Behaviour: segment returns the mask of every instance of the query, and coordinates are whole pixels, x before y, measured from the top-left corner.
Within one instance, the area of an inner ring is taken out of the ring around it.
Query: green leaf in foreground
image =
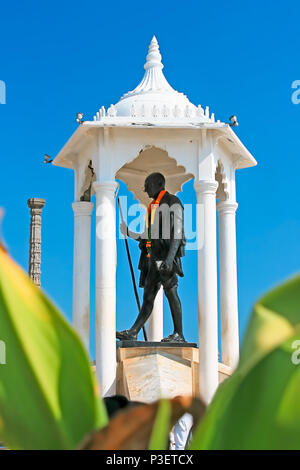
[[[267,294],[255,305],[242,348],[240,362],[232,377],[224,382],[219,388],[204,418],[196,429],[190,449],[300,449],[300,403],[299,399],[300,381],[300,364],[298,365],[296,348],[300,337],[300,278],[299,276]]]
[[[40,290],[36,287],[16,264],[0,249],[0,339],[5,345],[5,364],[0,364],[0,440],[12,449],[71,449],[76,447],[83,437],[94,429],[104,426],[107,420],[105,409],[99,397],[87,355],[83,346],[76,334],[55,307]]]
[[[171,402],[166,399],[162,399],[160,402],[152,431],[150,440],[149,445],[149,450],[160,450],[167,449],[168,440],[169,436],[170,425],[171,413]]]

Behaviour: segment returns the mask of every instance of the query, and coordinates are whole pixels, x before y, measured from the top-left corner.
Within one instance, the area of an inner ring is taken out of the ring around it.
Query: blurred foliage
[[[148,446],[150,450],[156,450],[167,449],[168,445],[169,437],[170,422],[171,410],[171,404],[169,400],[163,399],[160,403],[155,419],[151,435],[150,441]]]
[[[242,346],[240,362],[232,377],[226,380],[219,388],[203,419],[199,424],[190,447],[192,449],[300,449],[300,404],[299,400],[300,384],[300,308],[300,278],[299,276],[273,290],[258,301],[254,308]]]
[[[16,449],[147,449],[158,450],[166,448],[170,429],[185,412],[192,413],[196,425],[190,449],[300,449],[300,406],[298,398],[300,387],[300,282],[299,276],[273,290],[258,301],[254,307],[242,347],[239,365],[231,377],[221,384],[206,412],[203,403],[190,397],[180,397],[170,400],[163,400],[147,405],[131,406],[117,413],[109,423],[103,402],[99,395],[87,354],[79,338],[48,298],[38,289],[0,246],[0,354],[0,438],[9,448]]]
[[[130,406],[117,413],[106,427],[87,436],[79,447],[83,450],[143,450],[147,449],[158,450],[167,448],[169,433],[171,429],[183,414],[190,413],[197,423],[202,417],[205,411],[205,406],[201,401],[190,397],[177,397],[169,400],[165,399],[149,404],[141,404],[137,406]]]

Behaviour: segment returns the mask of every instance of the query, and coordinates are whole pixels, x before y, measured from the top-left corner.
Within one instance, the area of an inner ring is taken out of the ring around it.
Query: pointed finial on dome
[[[121,98],[119,102],[115,105],[118,116],[132,116],[132,105],[134,105],[134,116],[140,116],[144,117],[150,115],[153,117],[169,117],[172,113],[176,117],[181,116],[184,106],[188,105],[193,109],[195,108],[185,95],[174,90],[167,81],[162,71],[163,67],[157,39],[153,35],[149,48],[144,67],[145,71],[143,78],[136,88],[124,94]]]
[[[146,58],[146,62],[144,66],[145,71],[146,70],[152,68],[158,68],[162,69],[163,65],[161,61],[162,57],[159,50],[159,46],[157,40],[155,36],[153,36],[149,46],[148,54]]]

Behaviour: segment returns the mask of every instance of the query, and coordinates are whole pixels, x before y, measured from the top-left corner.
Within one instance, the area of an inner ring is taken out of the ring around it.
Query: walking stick
[[[136,285],[135,277],[131,259],[128,242],[127,235],[127,233],[124,238],[125,242],[126,250],[130,269],[133,286],[136,300],[138,308],[139,313],[141,309],[141,307],[140,302]],[[121,218],[121,221],[124,222],[124,220],[122,210],[120,203],[119,198],[117,200]],[[146,331],[144,325],[143,328],[143,333],[145,341],[147,341],[147,336]]]

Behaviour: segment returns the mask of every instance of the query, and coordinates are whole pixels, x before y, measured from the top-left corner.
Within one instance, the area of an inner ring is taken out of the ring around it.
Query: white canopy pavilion
[[[180,191],[184,183],[193,178],[198,203],[197,232],[201,241],[198,245],[199,378],[200,394],[206,402],[210,401],[218,385],[218,309],[216,212],[219,218],[219,250],[222,362],[233,369],[239,357],[235,214],[237,207],[235,185],[235,170],[253,166],[257,163],[228,124],[215,120],[208,107],[204,109],[191,103],[185,95],[174,90],[167,81],[162,71],[163,67],[157,41],[153,36],[146,59],[144,76],[141,82],[134,90],[124,94],[118,103],[107,108],[101,107],[92,121],[83,121],[53,161],[54,165],[73,169],[75,174],[74,215],[74,269],[73,292],[73,321],[87,348],[89,343],[90,279],[90,238],[93,203],[85,199],[84,194],[92,182],[92,191],[96,196],[96,369],[103,396],[115,393],[116,369],[116,193],[118,186],[116,179],[122,180],[141,203],[148,204],[147,196],[142,190],[145,177],[153,171],[162,172],[166,178],[166,188],[173,193]],[[162,294],[160,293],[155,304],[150,327],[150,340],[162,339]]]

